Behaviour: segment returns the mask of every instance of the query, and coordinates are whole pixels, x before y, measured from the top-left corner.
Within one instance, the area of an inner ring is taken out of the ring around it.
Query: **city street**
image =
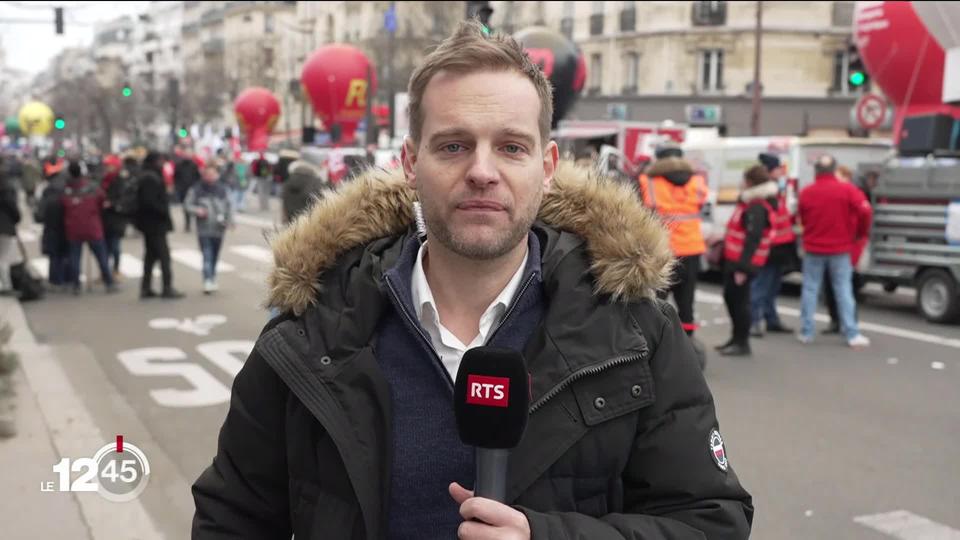
[[[925,324],[914,312],[911,298],[904,293],[887,294],[872,289],[860,312],[864,331],[873,341],[872,348],[852,352],[835,336],[819,336],[816,343],[805,347],[788,335],[770,335],[753,341],[753,358],[727,359],[711,354],[706,373],[715,395],[728,456],[756,503],[755,539],[954,539],[960,537],[958,445],[960,441],[960,327]],[[37,342],[54,352],[52,362],[24,360],[26,375],[43,413],[55,445],[68,434],[57,427],[86,418],[104,440],[71,457],[87,456],[119,434],[142,450],[153,466],[150,483],[136,507],[120,503],[111,507],[115,517],[135,510],[144,515],[128,518],[133,527],[151,522],[161,536],[187,538],[192,511],[189,486],[214,455],[217,434],[228,406],[230,384],[267,317],[259,305],[265,294],[264,280],[270,261],[262,231],[271,227],[268,215],[248,213],[226,239],[221,263],[220,292],[203,296],[195,237],[179,230],[171,236],[176,286],[188,294],[181,301],[138,301],[139,238],[125,239],[124,291],[111,297],[97,290],[84,296],[58,295],[22,306]],[[724,341],[730,328],[718,285],[705,283],[698,290],[699,337],[709,346]],[[19,463],[21,477],[35,478],[35,485],[54,478],[49,461]],[[797,327],[798,298],[787,296],[780,301],[784,323]],[[81,507],[96,494],[73,493]],[[43,493],[44,504],[68,493]],[[95,523],[85,516],[93,538],[98,538]],[[57,369],[68,388],[56,387]],[[17,438],[0,443],[0,457],[6,445],[17,444]]]

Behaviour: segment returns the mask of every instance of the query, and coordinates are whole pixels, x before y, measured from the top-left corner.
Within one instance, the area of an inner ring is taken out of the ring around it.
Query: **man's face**
[[[203,171],[202,177],[204,181],[208,184],[212,184],[216,182],[219,175],[216,168],[212,167],[205,167]]]
[[[429,236],[449,250],[468,259],[485,260],[502,257],[524,241],[538,211],[544,190],[549,188],[558,160],[557,145],[540,140],[538,123],[540,104],[535,87],[527,78],[515,71],[481,72],[464,75],[440,72],[430,80],[422,100],[423,122],[419,144],[409,138],[405,141],[402,158],[407,180],[418,192]]]

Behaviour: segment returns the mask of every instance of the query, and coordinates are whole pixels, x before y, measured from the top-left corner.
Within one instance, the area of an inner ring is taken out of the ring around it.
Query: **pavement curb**
[[[33,474],[19,474],[17,487],[30,495],[41,495],[39,513],[46,520],[57,522],[71,529],[67,535],[48,536],[37,531],[48,524],[24,522],[23,515],[4,516],[5,538],[14,524],[24,529],[22,538],[59,537],[94,539],[105,538],[135,538],[147,540],[163,538],[141,502],[137,500],[118,505],[94,494],[39,493],[39,482],[54,478],[51,468],[62,457],[86,457],[113,437],[107,438],[98,427],[89,411],[71,383],[52,348],[37,343],[18,300],[3,297],[0,301],[0,317],[9,322],[14,332],[9,347],[20,354],[21,368],[18,373],[25,384],[20,401],[26,401],[29,424],[17,423],[20,434],[3,443],[45,462],[42,466],[43,476],[32,478],[38,470],[19,463],[15,467],[31,470]],[[48,504],[61,504],[69,499],[79,511],[77,517],[56,514],[48,510]],[[14,538],[21,538],[14,527]],[[50,515],[58,515],[57,520],[50,520]],[[30,400],[34,406],[31,411]]]

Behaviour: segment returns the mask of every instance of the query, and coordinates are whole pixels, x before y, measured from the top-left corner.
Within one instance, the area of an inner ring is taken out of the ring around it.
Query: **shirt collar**
[[[411,295],[417,318],[422,325],[425,315],[438,322],[439,318],[435,300],[426,278],[423,266],[423,259],[426,253],[428,242],[424,242],[420,247],[414,265],[411,281]],[[530,249],[528,249],[523,260],[510,280],[504,288],[485,311],[481,318],[481,325],[492,316],[499,318],[507,309],[512,301],[523,278],[530,254]]]

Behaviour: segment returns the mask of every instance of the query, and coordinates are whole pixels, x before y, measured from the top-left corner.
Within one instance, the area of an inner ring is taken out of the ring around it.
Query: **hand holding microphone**
[[[471,492],[456,483],[450,484],[449,493],[460,506],[460,512],[466,521],[460,526],[459,539],[481,538],[528,539],[530,535],[529,524],[524,514],[506,505],[507,469],[509,450],[519,444],[526,426],[530,399],[527,370],[522,355],[516,351],[491,347],[478,347],[467,351],[464,355],[457,374],[454,396],[456,420],[461,441],[476,448],[475,492]]]

